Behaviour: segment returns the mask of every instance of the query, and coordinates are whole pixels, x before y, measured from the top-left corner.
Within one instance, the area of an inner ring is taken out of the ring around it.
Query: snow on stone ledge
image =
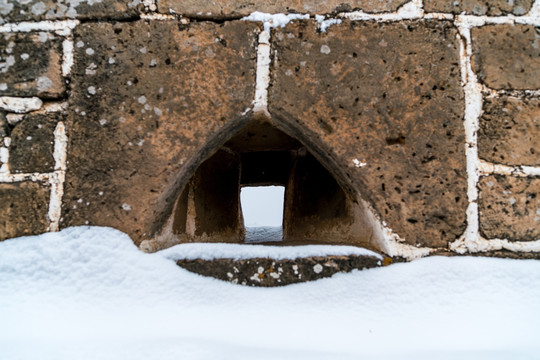
[[[236,260],[255,258],[269,258],[277,260],[289,259],[293,260],[297,258],[335,256],[348,256],[352,255],[361,256],[372,256],[382,260],[380,255],[372,251],[362,248],[352,246],[330,245],[277,246],[244,244],[208,243],[187,243],[174,246],[168,249],[163,250],[157,253],[169,260],[189,260],[196,259],[211,260],[221,258],[228,258]]]

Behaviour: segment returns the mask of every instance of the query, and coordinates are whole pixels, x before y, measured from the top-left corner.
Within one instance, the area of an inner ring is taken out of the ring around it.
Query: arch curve
[[[282,185],[286,187],[283,229],[283,244],[295,244],[316,243],[357,245],[385,252],[383,228],[372,208],[362,197],[347,172],[346,167],[338,163],[331,151],[319,138],[294,122],[278,116],[269,117],[259,113],[249,112],[230,122],[201,146],[196,156],[189,160],[163,193],[165,207],[159,210],[167,220],[156,224],[153,239],[141,242],[141,248],[146,251],[154,251],[184,242],[243,242],[245,233],[239,196],[241,186]]]

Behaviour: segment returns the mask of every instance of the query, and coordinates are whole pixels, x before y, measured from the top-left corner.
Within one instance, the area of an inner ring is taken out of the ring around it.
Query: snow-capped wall
[[[51,231],[72,225],[109,225],[128,233],[137,244],[160,235],[173,219],[182,190],[202,162],[253,121],[269,123],[304,145],[344,189],[353,221],[347,233],[357,231],[354,224],[368,224],[367,245],[388,255],[412,258],[436,252],[472,253],[505,251],[527,258],[540,252],[540,1],[372,1],[233,1],[211,2],[176,0],[28,1],[0,0],[0,239]]]

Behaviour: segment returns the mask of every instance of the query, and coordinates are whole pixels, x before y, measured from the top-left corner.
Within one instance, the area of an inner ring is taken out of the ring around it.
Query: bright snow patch
[[[352,246],[309,245],[301,246],[291,246],[287,247],[281,246],[254,245],[236,244],[211,243],[188,243],[175,246],[157,253],[170,260],[189,259],[201,259],[210,260],[218,258],[244,259],[255,258],[290,259],[294,259],[302,257],[327,256],[332,255],[339,256],[356,255],[373,256],[382,259],[380,255],[369,250]]]
[[[4,360],[27,359],[76,359],[80,360],[121,359],[361,359],[537,359],[540,352],[540,261],[460,257],[433,257],[386,267],[336,275],[330,279],[278,288],[248,288],[193,274],[178,267],[161,253],[145,254],[138,250],[126,235],[112,229],[81,227],[33,237],[18,238],[0,243],[0,358]]]

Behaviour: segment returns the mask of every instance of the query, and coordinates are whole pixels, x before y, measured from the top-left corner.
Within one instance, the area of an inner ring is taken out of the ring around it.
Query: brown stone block
[[[70,101],[68,120],[69,138],[68,167],[63,208],[63,226],[86,224],[112,226],[129,234],[137,243],[150,237],[162,227],[185,183],[200,162],[209,157],[221,141],[226,141],[225,133],[239,126],[254,97],[258,25],[241,21],[218,24],[201,22],[185,26],[176,21],[142,22],[80,24],[75,33],[75,61],[72,71],[73,94]]]
[[[55,114],[30,114],[24,116],[20,122],[18,122],[11,132],[11,143],[9,149],[9,162],[11,172],[16,173],[53,172],[55,163],[53,155],[54,149],[54,131],[57,124],[61,119],[61,115]]]
[[[238,1],[224,0],[219,1],[183,0],[158,0],[158,10],[163,13],[168,13],[172,12],[190,17],[201,18],[238,18],[246,16],[256,11],[266,13],[296,13],[325,14],[358,10],[370,13],[389,12],[395,11],[402,5],[408,2],[408,0],[390,0],[386,1],[368,0],[330,0],[326,1],[310,0],[277,0],[273,1],[257,0],[253,1],[243,0]]]
[[[492,162],[513,165],[525,165],[536,166],[540,165],[540,98],[529,98],[519,99],[507,96],[496,99],[484,99],[484,111],[480,121],[480,130],[478,134],[478,146],[480,158]]]
[[[138,15],[143,6],[141,0],[111,0],[91,1],[87,0],[73,1],[41,0],[30,0],[26,1],[14,0],[7,0],[0,4],[0,23],[39,20],[78,19],[122,19],[132,17]]]
[[[527,14],[531,8],[533,0],[516,0],[512,1],[500,0],[461,0],[457,1],[453,0],[424,0],[424,8],[426,12],[438,12],[458,14],[464,13],[474,15],[482,15],[497,16],[511,14],[519,16]]]
[[[23,96],[38,96],[46,98],[53,98],[61,96],[65,91],[65,85],[61,70],[62,56],[62,38],[45,32],[37,33],[8,33],[0,34],[0,95]]]
[[[193,260],[182,259],[177,261],[177,265],[190,271],[201,275],[215,278],[225,281],[248,286],[271,287],[280,286],[317,280],[330,277],[338,273],[350,272],[354,270],[362,270],[382,266],[384,262],[374,256],[365,256],[352,255],[348,256],[337,256],[311,257],[292,259],[284,259],[278,260],[269,258],[233,259],[222,258],[210,260],[197,259]],[[383,261],[390,264],[393,259],[387,258]]]
[[[482,236],[491,239],[505,239],[519,241],[532,241],[540,239],[540,177],[534,177],[522,178],[498,175],[494,175],[481,178],[479,184],[480,193],[479,200],[480,229]]]
[[[515,25],[488,25],[471,30],[473,50],[473,68],[481,81],[489,87],[496,89],[540,89],[540,28],[528,25]]]
[[[466,225],[465,211],[467,207],[463,117],[464,107],[463,93],[460,86],[459,45],[456,39],[457,31],[450,22],[408,22],[398,23],[346,22],[330,27],[326,33],[317,32],[315,21],[303,21],[275,30],[272,36],[275,53],[269,97],[270,112],[281,127],[301,132],[316,156],[331,158],[324,163],[333,163],[332,173],[342,175],[364,199],[371,203],[386,223],[409,244],[438,247],[444,247],[462,234]]]
[[[28,182],[20,183],[0,183],[0,199],[2,200],[0,208],[0,241],[15,237],[38,234],[47,231],[49,223],[48,214],[48,209],[50,193],[49,187],[38,183]]]

